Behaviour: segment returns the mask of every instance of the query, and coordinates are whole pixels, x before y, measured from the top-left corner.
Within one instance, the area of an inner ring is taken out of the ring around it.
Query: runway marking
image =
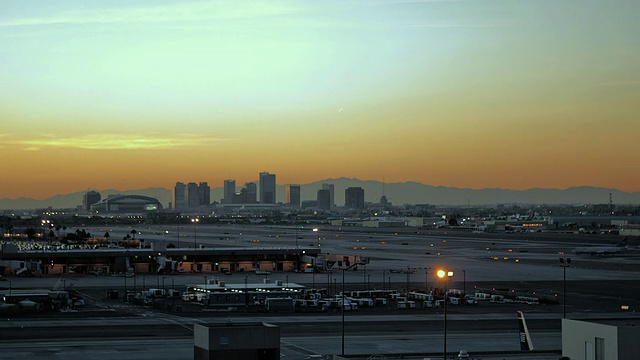
[[[289,349],[290,350],[297,353],[301,355],[323,355],[324,357],[324,354],[319,353],[310,349],[285,341],[281,339],[281,344],[282,344],[286,345]],[[303,351],[301,352],[294,349],[296,349]]]

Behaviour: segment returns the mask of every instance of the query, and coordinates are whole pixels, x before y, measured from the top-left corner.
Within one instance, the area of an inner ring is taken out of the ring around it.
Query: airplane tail
[[[530,336],[523,313],[518,310],[517,315],[519,322],[519,330],[520,346],[522,351],[533,351],[534,348]]]

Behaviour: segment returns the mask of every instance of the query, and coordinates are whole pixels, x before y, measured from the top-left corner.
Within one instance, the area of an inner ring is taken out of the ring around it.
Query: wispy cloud
[[[64,137],[44,136],[40,139],[33,139],[14,141],[13,145],[20,146],[24,146],[23,150],[28,151],[37,151],[46,148],[70,148],[94,150],[136,150],[165,149],[206,145],[214,142],[227,141],[229,139],[187,134],[179,135],[171,137],[149,135],[151,136],[124,135],[118,134],[106,134],[102,135],[89,135],[77,137]]]
[[[83,25],[88,24],[149,23],[187,22],[210,20],[229,20],[276,16],[294,13],[298,10],[291,6],[276,2],[253,1],[249,2],[204,1],[196,2],[183,2],[176,4],[142,7],[137,7],[102,9],[80,9],[63,11],[49,16],[13,19],[0,22],[0,27],[10,27],[52,25]]]
[[[469,22],[443,22],[423,23],[410,25],[409,27],[416,29],[441,28],[501,28],[514,26],[515,22],[501,21],[496,21],[494,22],[477,23]]]
[[[466,2],[471,0],[394,0],[338,1],[327,4],[313,2],[294,4],[282,1],[195,1],[164,5],[99,9],[80,9],[68,10],[45,16],[0,21],[0,27],[23,27],[67,25],[85,25],[138,24],[200,29],[220,28],[226,26],[236,30],[238,20],[252,20],[252,25],[261,27],[352,28],[455,28],[505,27],[513,24],[492,21],[482,24],[471,24],[464,22],[427,21],[418,24],[402,19],[398,22],[381,22],[376,19],[364,20],[360,17],[336,18],[336,14],[362,13],[362,9],[369,7],[392,6],[407,4],[418,4]],[[260,22],[265,19],[277,19],[277,21],[267,22]]]
[[[640,87],[640,80],[626,80],[622,81],[615,81],[597,84],[596,87],[615,88],[627,88]]]

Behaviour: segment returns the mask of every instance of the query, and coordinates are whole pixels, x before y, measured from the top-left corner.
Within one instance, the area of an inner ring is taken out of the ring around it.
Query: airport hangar
[[[176,248],[121,248],[75,249],[48,251],[17,251],[17,247],[4,245],[0,254],[0,273],[20,273],[20,268],[17,264],[22,262],[22,267],[27,266],[33,272],[41,272],[45,274],[89,273],[100,274],[133,272],[138,273],[152,273],[177,271],[184,272],[200,272],[249,271],[256,269],[271,271],[292,271],[301,270],[307,265],[307,261],[314,261],[320,256],[320,249],[311,247],[281,248],[276,247],[244,248],[202,248],[198,249]]]

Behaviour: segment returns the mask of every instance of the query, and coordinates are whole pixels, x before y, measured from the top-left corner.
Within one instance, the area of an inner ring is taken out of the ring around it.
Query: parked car
[[[457,357],[460,359],[468,359],[470,357],[467,351],[468,350],[460,350],[460,351]]]

